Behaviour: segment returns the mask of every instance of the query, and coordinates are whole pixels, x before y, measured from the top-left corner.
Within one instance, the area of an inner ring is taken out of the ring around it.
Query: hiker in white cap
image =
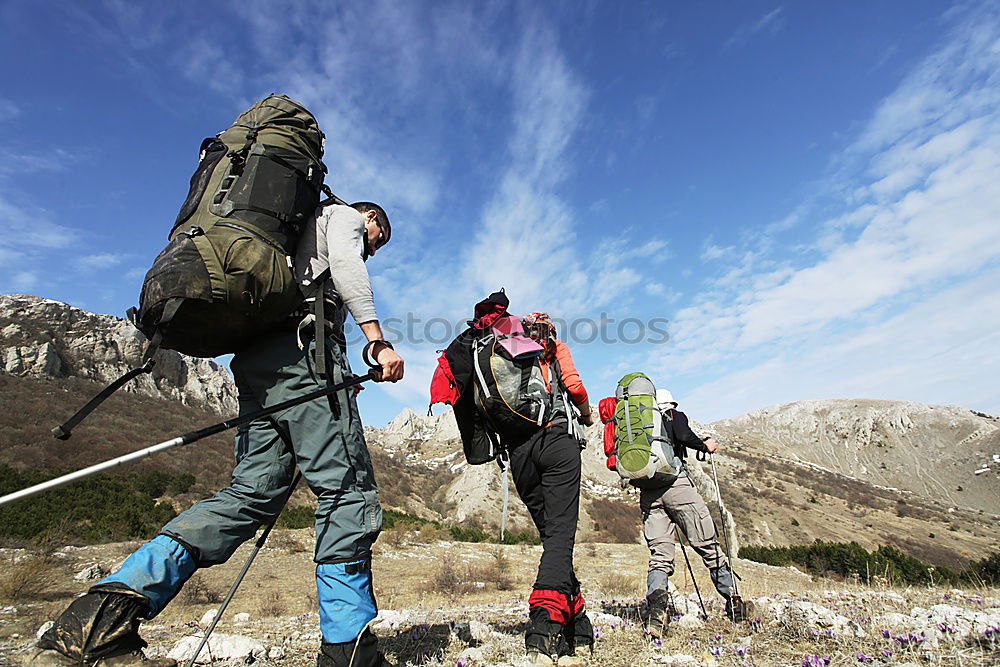
[[[680,474],[660,486],[641,489],[640,502],[643,519],[643,531],[650,553],[647,580],[647,600],[650,612],[649,629],[654,636],[663,636],[671,616],[675,614],[668,591],[668,578],[674,571],[675,547],[675,527],[680,529],[710,571],[712,580],[717,590],[726,600],[726,614],[733,620],[740,621],[745,613],[743,608],[735,608],[731,600],[734,588],[733,575],[726,557],[718,541],[716,529],[708,508],[691,480],[685,459],[688,449],[714,454],[719,447],[712,437],[701,438],[691,430],[686,414],[676,409],[677,403],[669,390],[659,388],[656,392],[656,404],[662,416],[664,428],[674,446],[675,454],[682,462]]]

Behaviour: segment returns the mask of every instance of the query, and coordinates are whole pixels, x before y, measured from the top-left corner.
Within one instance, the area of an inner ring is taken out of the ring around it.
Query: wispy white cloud
[[[12,291],[28,293],[35,289],[39,282],[37,273],[28,271],[18,271],[11,277],[10,284]]]
[[[0,97],[0,122],[7,121],[17,116],[21,113],[21,108],[12,101],[6,98]]]
[[[785,21],[782,8],[778,7],[768,12],[752,23],[745,24],[739,27],[731,37],[725,43],[724,48],[731,48],[745,44],[758,34],[765,32],[772,34],[776,34],[783,28]]]
[[[714,243],[711,237],[704,242],[700,256],[701,262],[712,262],[720,259],[730,254],[735,250],[735,246],[721,246]]]
[[[847,334],[830,330],[810,339],[808,346],[778,347],[770,357],[713,379],[690,390],[682,399],[693,416],[706,420],[735,415],[752,408],[798,400],[830,398],[876,398],[952,404],[994,412],[1000,404],[1000,388],[993,380],[1000,371],[1000,357],[993,353],[1000,345],[1000,293],[994,286],[1000,283],[1000,272],[994,270],[950,288],[896,315]]]
[[[741,261],[708,282],[712,288],[674,318],[671,350],[653,359],[658,368],[679,377],[688,374],[697,386],[691,396],[713,417],[726,416],[786,395],[788,400],[821,396],[850,386],[862,392],[856,363],[843,361],[859,340],[879,340],[881,359],[870,346],[862,358],[894,372],[871,384],[872,390],[898,388],[901,394],[924,370],[903,354],[904,342],[892,343],[891,336],[904,334],[903,321],[916,329],[907,338],[923,341],[925,354],[939,353],[956,361],[944,348],[960,346],[974,333],[966,326],[918,325],[919,316],[930,316],[927,302],[947,307],[941,316],[959,308],[939,296],[976,293],[960,286],[974,284],[985,290],[978,276],[1000,262],[1000,188],[1000,66],[1000,18],[988,11],[964,17],[932,55],[922,62],[876,110],[872,118],[840,158],[834,161],[835,175],[827,183],[830,198],[843,197],[848,205],[834,216],[816,221],[813,207],[800,207],[789,217],[797,222],[812,218],[816,241],[798,257],[758,237],[746,241]],[[955,369],[950,375],[979,374],[974,363]],[[942,393],[960,394],[956,385],[939,383],[936,388]],[[719,378],[702,385],[694,374]],[[709,397],[725,391],[726,405]],[[927,330],[954,334],[950,341]],[[808,363],[824,372],[810,372]]]
[[[99,253],[81,256],[74,261],[74,265],[78,270],[89,272],[107,269],[118,266],[126,259],[121,255],[110,253]]]

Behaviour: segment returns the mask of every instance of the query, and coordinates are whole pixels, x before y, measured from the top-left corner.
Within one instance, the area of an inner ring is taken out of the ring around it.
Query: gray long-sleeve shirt
[[[365,226],[363,216],[353,207],[333,204],[319,209],[314,221],[304,226],[299,241],[296,255],[295,268],[296,278],[301,285],[309,285],[319,275],[329,267],[332,279],[327,283],[325,290],[328,299],[336,305],[338,312],[330,318],[343,324],[347,310],[358,324],[378,319],[369,275],[363,258]]]

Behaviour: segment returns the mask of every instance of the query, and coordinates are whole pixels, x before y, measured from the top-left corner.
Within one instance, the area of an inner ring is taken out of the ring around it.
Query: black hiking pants
[[[580,589],[573,567],[573,552],[578,518],[581,475],[581,450],[578,440],[568,433],[564,424],[557,424],[542,429],[522,444],[510,450],[510,467],[516,490],[526,506],[541,537],[543,549],[534,589],[556,591],[568,596],[574,596]]]

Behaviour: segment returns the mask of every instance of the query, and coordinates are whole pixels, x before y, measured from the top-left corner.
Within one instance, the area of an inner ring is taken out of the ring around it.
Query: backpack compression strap
[[[115,380],[104,388],[65,422],[51,430],[54,437],[61,440],[68,440],[72,434],[72,429],[80,423],[103,402],[119,389],[137,376],[151,372],[154,365],[153,357],[158,350],[163,336],[163,329],[175,315],[183,300],[179,297],[166,300],[160,319],[157,323],[155,333],[144,351],[141,366],[130,370]],[[127,317],[132,324],[136,324],[137,309],[133,307],[126,312]]]
[[[300,336],[303,328],[307,327],[311,319],[313,326],[313,334],[315,345],[315,371],[318,377],[326,378],[326,334],[325,285],[331,276],[329,266],[315,278],[310,284],[300,286],[306,301],[313,300],[311,311],[302,321],[299,325]],[[300,349],[304,346],[300,338],[299,345]]]

